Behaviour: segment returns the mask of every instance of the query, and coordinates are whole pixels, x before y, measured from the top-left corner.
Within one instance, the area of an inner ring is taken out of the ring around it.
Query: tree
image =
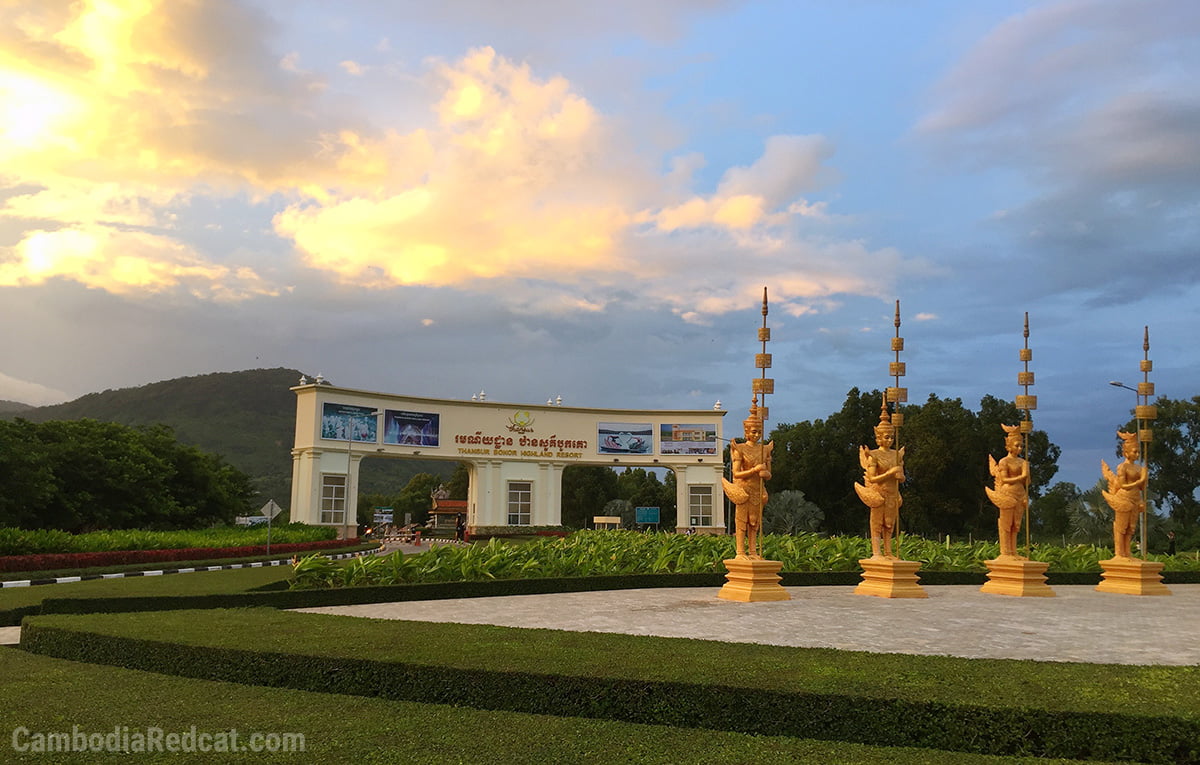
[[[1103,500],[1102,491],[1107,490],[1107,483],[1102,478],[1097,484],[1079,494],[1069,505],[1070,529],[1068,536],[1071,542],[1079,544],[1107,545],[1111,547],[1113,543],[1112,513]]]
[[[627,500],[621,499],[613,499],[606,503],[603,507],[602,515],[621,518],[621,528],[633,528],[635,525],[635,510],[633,504]]]
[[[36,424],[19,419],[0,427],[0,477],[3,481],[4,499],[0,501],[0,524],[30,528],[55,528],[72,532],[114,528],[182,529],[228,522],[250,510],[249,499],[254,493],[250,477],[224,463],[222,458],[179,443],[167,426],[136,428],[92,420],[54,421]]]
[[[763,529],[765,533],[770,533],[794,535],[803,532],[814,532],[819,528],[824,518],[824,514],[818,506],[806,499],[803,492],[798,490],[786,490],[770,496],[763,512]]]
[[[660,528],[675,528],[675,506],[676,502],[674,481],[668,486],[662,482],[654,471],[641,468],[627,468],[617,475],[617,483],[618,497],[627,500],[635,507],[656,507],[660,509]],[[667,472],[673,479],[673,471]]]
[[[442,483],[442,476],[426,473],[419,473],[410,479],[408,483],[397,497],[394,506],[395,517],[402,519],[410,513],[414,523],[425,523],[429,518],[432,507],[432,494]]]
[[[1153,430],[1154,440],[1149,446],[1150,494],[1166,506],[1171,519],[1184,534],[1195,535],[1199,530],[1196,525],[1200,520],[1200,503],[1196,495],[1200,480],[1200,395],[1189,400],[1161,397],[1156,400],[1158,419],[1149,423]],[[1121,429],[1132,432],[1137,428],[1137,421],[1130,421]]]
[[[848,392],[842,409],[823,420],[780,425],[772,432],[770,440],[774,442],[772,477],[767,483],[768,491],[773,493],[791,489],[799,489],[825,512],[824,528],[833,534],[866,533],[868,514],[853,490],[853,484],[862,478],[858,457],[858,446],[873,443],[872,427],[878,422],[881,392],[862,393],[855,387]]]
[[[605,503],[618,496],[618,478],[611,468],[603,466],[581,465],[570,465],[563,470],[561,482],[561,519],[564,526],[581,529],[591,526],[593,517],[603,515]]]
[[[1030,533],[1039,539],[1047,539],[1051,542],[1064,539],[1071,530],[1071,507],[1080,497],[1080,489],[1072,482],[1057,482],[1041,497],[1031,502],[1030,522],[1033,527]]]
[[[905,422],[899,430],[897,446],[906,448],[906,483],[902,488],[901,528],[926,535],[995,533],[995,508],[987,501],[984,489],[989,483],[987,454],[1003,454],[1004,431],[998,425],[1018,423],[1020,416],[1014,405],[988,395],[982,398],[978,415],[964,407],[960,399],[942,399],[932,394],[924,404],[902,406]],[[778,426],[771,436],[775,444],[772,479],[768,483],[769,492],[799,489],[826,514],[822,529],[834,534],[866,534],[868,515],[852,486],[863,478],[857,448],[874,443],[873,427],[880,421],[881,391],[862,393],[855,387],[849,391],[841,410],[825,419]],[[1059,450],[1042,430],[1032,432],[1029,441],[1029,459],[1032,479],[1030,495],[1037,498],[1056,472]]]
[[[453,473],[446,482],[445,485],[450,494],[449,499],[464,500],[468,499],[469,493],[469,465],[465,462],[458,462]]]

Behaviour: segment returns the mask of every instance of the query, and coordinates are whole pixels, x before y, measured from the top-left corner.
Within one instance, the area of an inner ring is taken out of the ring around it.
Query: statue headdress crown
[[[763,421],[758,409],[757,394],[755,394],[752,400],[752,403],[749,410],[749,415],[743,423],[746,428],[752,425],[754,425],[761,431]]]
[[[878,435],[882,433],[894,434],[895,429],[891,422],[887,407],[887,399],[886,394],[882,397],[881,404],[881,411],[878,424],[874,428],[874,432]]]

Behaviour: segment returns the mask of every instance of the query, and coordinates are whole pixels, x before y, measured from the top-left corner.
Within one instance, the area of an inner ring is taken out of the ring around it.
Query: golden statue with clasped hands
[[[999,510],[998,526],[1000,551],[1000,559],[1027,560],[1017,553],[1017,540],[1023,517],[1028,505],[1028,488],[1030,481],[1030,473],[1028,461],[1019,456],[1022,446],[1022,438],[1019,425],[1001,425],[1006,434],[1005,445],[1007,455],[997,462],[989,453],[989,471],[994,479],[994,488],[985,487],[988,498]]]
[[[1137,434],[1118,430],[1117,434],[1122,440],[1122,448],[1124,459],[1115,472],[1102,460],[1102,474],[1108,485],[1107,491],[1102,491],[1102,495],[1114,512],[1114,558],[1131,559],[1131,540],[1136,530],[1140,514],[1146,512],[1146,504],[1142,493],[1148,482],[1147,466],[1137,464],[1140,452]]]
[[[860,499],[870,508],[870,525],[872,558],[900,559],[892,550],[892,539],[898,524],[899,509],[902,503],[899,486],[905,479],[903,463],[904,447],[899,450],[892,449],[895,437],[895,429],[890,420],[885,396],[878,425],[874,428],[877,449],[871,450],[865,445],[860,447],[860,463],[864,470],[864,483],[853,485]]]

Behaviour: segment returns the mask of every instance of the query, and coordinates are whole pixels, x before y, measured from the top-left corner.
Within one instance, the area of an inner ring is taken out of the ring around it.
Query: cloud
[[[428,59],[419,73],[370,66],[369,88],[398,87],[402,106],[382,122],[358,93],[330,90],[338,71],[360,76],[369,64],[335,55],[323,61],[307,50],[276,50],[277,25],[258,8],[234,2],[191,3],[150,1],[116,6],[93,2],[8,12],[0,39],[0,112],[23,119],[0,118],[0,181],[7,189],[0,216],[24,229],[0,254],[0,284],[27,287],[66,279],[129,298],[180,291],[203,299],[230,300],[271,296],[312,279],[375,290],[445,287],[501,294],[515,313],[591,314],[641,298],[694,320],[743,308],[764,283],[777,284],[783,310],[796,316],[835,307],[837,294],[882,294],[905,259],[894,249],[839,238],[827,200],[803,198],[836,183],[833,142],[820,135],[768,135],[759,154],[725,170],[713,189],[696,188],[704,155],[655,156],[637,148],[635,128],[605,114],[563,75],[542,73],[485,45],[454,60]],[[272,221],[263,250],[292,249],[292,260],[271,260],[242,242],[218,255],[195,240],[195,231],[215,231],[197,210],[223,203],[253,206]],[[668,33],[681,17],[710,4],[678,2],[658,13],[642,13],[646,34]],[[585,16],[572,11],[555,23],[575,23]]]
[[[181,288],[198,297],[233,301],[250,295],[272,295],[278,292],[264,286],[253,270],[243,267],[233,268],[209,263],[176,241],[144,232],[118,231],[104,226],[84,226],[29,232],[14,248],[0,248],[0,286],[27,286],[43,284],[52,279],[65,279],[120,295],[161,292]]]
[[[34,406],[44,406],[62,403],[71,398],[67,393],[36,383],[15,378],[0,372],[0,400],[14,401]]]
[[[933,92],[934,104],[915,128],[940,157],[976,168],[1017,174],[1023,184],[1018,193],[999,205],[1004,212],[989,214],[989,224],[1008,234],[1021,259],[1046,276],[1033,286],[1042,293],[1068,288],[1093,290],[1099,302],[1123,301],[1144,293],[1164,273],[1172,273],[1175,285],[1200,278],[1194,243],[1200,227],[1194,212],[1200,208],[1200,92],[1195,88],[1194,73],[1200,57],[1194,41],[1200,34],[1200,5],[1157,0],[1134,4],[1110,0],[1065,0],[1037,6],[1003,21],[980,40],[945,76]]]

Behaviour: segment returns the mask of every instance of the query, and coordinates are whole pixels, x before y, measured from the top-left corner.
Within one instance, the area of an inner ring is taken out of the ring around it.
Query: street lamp
[[[1126,385],[1122,382],[1118,381],[1109,381],[1108,385],[1122,388],[1138,393],[1137,389],[1130,386]]]

